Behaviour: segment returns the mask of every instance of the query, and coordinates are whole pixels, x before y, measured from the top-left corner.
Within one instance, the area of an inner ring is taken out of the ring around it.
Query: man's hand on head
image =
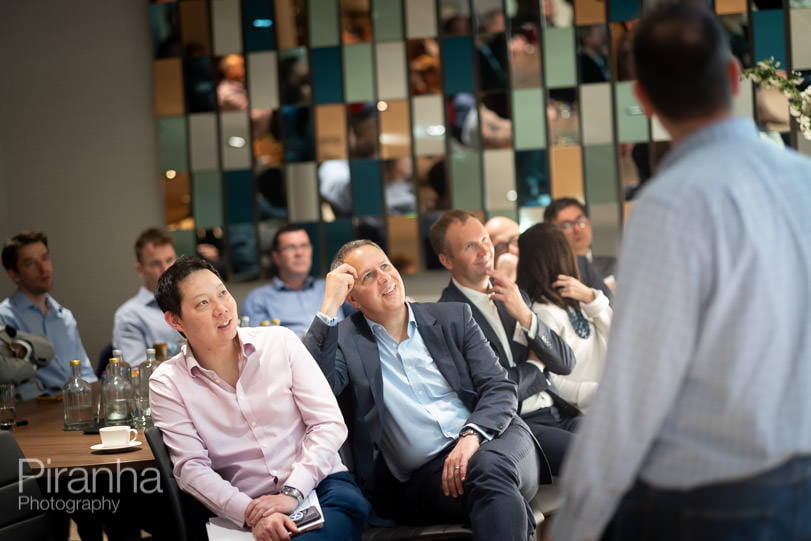
[[[339,309],[346,300],[347,296],[352,289],[357,278],[357,270],[349,264],[343,263],[326,275],[326,282],[324,299],[320,311],[325,315],[329,317],[335,317]]]

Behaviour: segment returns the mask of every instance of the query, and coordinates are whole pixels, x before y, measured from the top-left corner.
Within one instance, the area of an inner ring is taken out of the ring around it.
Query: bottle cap
[[[79,360],[71,360],[69,364],[72,366],[80,365],[81,363],[81,361]]]

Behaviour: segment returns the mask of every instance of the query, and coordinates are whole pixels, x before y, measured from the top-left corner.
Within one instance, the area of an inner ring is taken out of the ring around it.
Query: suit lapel
[[[439,321],[424,309],[421,305],[415,303],[411,304],[418,326],[418,330],[426,347],[431,355],[440,372],[446,380],[451,388],[458,392],[461,386],[457,368],[453,361],[440,325]]]
[[[352,341],[355,347],[357,356],[369,382],[374,401],[382,408],[384,403],[383,400],[383,386],[378,347],[375,339],[370,327],[361,313],[359,312],[352,316],[357,332]]]
[[[466,303],[470,306],[475,321],[479,325],[491,347],[496,354],[500,362],[505,368],[509,368],[506,353],[498,336],[480,310],[459,290],[452,280],[446,289],[447,294],[446,299]],[[503,307],[500,303],[496,303],[499,314],[503,321]]]

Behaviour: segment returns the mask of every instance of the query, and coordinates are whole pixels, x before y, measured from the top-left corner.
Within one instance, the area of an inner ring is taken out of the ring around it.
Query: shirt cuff
[[[525,328],[517,321],[513,332],[512,340],[524,346],[528,346],[528,340],[534,340],[538,331],[538,321],[537,316],[533,311],[531,315],[530,329]]]
[[[469,427],[475,430],[482,435],[485,440],[489,441],[493,439],[493,436],[484,429],[473,423],[467,423],[463,428]]]
[[[324,324],[330,327],[334,327],[338,322],[337,317],[333,317],[331,318],[323,313],[319,311],[316,315]]]

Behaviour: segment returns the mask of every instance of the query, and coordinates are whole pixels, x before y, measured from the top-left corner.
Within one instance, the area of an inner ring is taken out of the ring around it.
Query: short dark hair
[[[564,197],[553,200],[544,210],[543,219],[545,223],[551,223],[556,220],[559,213],[566,208],[573,206],[578,207],[585,216],[588,216],[585,206],[577,199],[570,197]]]
[[[644,13],[633,34],[632,51],[634,74],[639,83],[658,112],[667,119],[692,120],[728,109],[731,105],[732,97],[727,68],[731,53],[726,35],[717,18],[701,0],[663,0]]]
[[[274,235],[272,242],[272,251],[277,252],[279,251],[279,239],[281,235],[291,232],[301,231],[308,232],[302,225],[292,224],[287,224],[279,228]]]
[[[44,244],[47,249],[48,243],[47,236],[42,232],[25,231],[17,234],[6,241],[3,247],[2,254],[2,264],[7,271],[10,270],[18,271],[17,265],[18,263],[18,253],[19,249],[27,245],[40,242]]]
[[[385,252],[378,244],[371,240],[367,239],[358,239],[346,243],[340,248],[334,257],[330,266],[330,272],[342,264],[343,264],[346,257],[351,251],[364,246],[373,246],[385,254]]]
[[[149,228],[142,232],[138,237],[134,245],[134,249],[136,257],[136,261],[141,262],[141,258],[144,248],[149,244],[156,246],[161,246],[170,245],[174,247],[174,242],[172,237],[166,232],[158,228]]]
[[[222,278],[215,268],[208,262],[200,257],[192,256],[182,256],[159,277],[155,295],[158,305],[163,312],[169,312],[181,317],[181,310],[182,296],[180,290],[180,283],[193,273],[202,270],[209,270],[219,278]]]
[[[429,240],[432,248],[436,255],[444,254],[447,248],[446,243],[446,236],[448,228],[455,222],[466,223],[468,219],[479,219],[468,211],[454,209],[444,212],[431,226],[429,232]]]
[[[567,306],[578,307],[578,301],[562,297],[552,285],[560,273],[580,279],[576,257],[563,232],[553,224],[544,222],[533,226],[520,235],[518,243],[521,256],[518,259],[516,281],[519,287],[525,291],[533,302],[550,303],[565,309]]]

